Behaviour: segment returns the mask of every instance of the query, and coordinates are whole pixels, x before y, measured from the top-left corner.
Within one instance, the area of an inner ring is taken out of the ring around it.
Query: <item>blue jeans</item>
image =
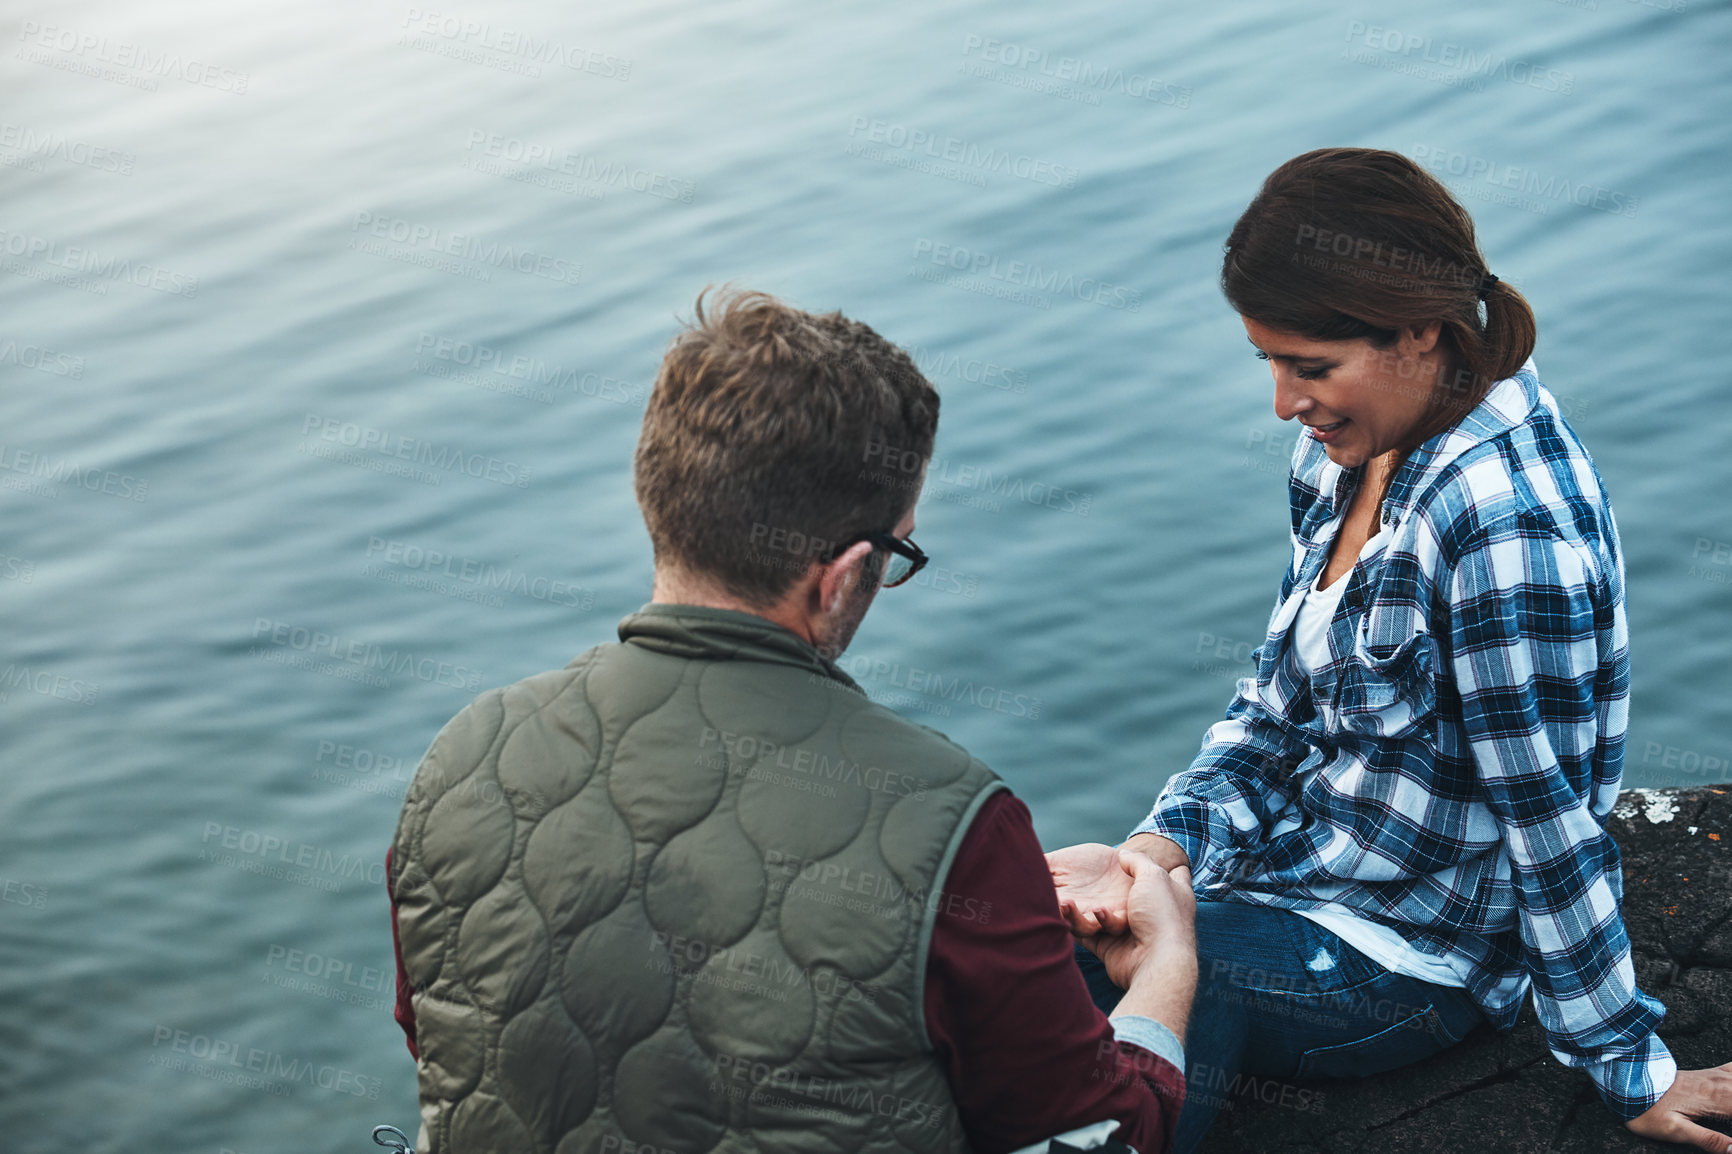
[[[1321,1094],[1312,1087],[1293,1086],[1286,1078],[1357,1078],[1407,1065],[1452,1046],[1485,1018],[1465,990],[1433,984],[1387,970],[1325,928],[1290,910],[1232,901],[1199,901],[1195,917],[1200,979],[1185,1035],[1187,1091],[1177,1128],[1176,1152],[1194,1152],[1219,1110],[1241,1095],[1299,1110],[1321,1109]],[[1079,944],[1076,955],[1096,1005],[1109,1014],[1124,994],[1107,976],[1098,959]]]

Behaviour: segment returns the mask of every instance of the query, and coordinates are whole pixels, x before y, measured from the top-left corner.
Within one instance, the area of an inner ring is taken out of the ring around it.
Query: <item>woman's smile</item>
[[[1429,326],[1423,333],[1403,332],[1386,348],[1375,347],[1367,339],[1319,340],[1280,330],[1242,316],[1248,338],[1270,366],[1275,387],[1274,410],[1281,420],[1299,420],[1310,436],[1326,447],[1332,460],[1345,467],[1355,467],[1405,444],[1427,415],[1431,390],[1421,384],[1434,378],[1439,360],[1436,325]]]

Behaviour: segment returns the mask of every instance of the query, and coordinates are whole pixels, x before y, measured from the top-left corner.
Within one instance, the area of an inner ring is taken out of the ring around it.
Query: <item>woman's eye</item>
[[[1296,368],[1295,373],[1300,379],[1309,381],[1324,379],[1335,366],[1330,364],[1318,367],[1310,367]],[[1256,349],[1254,355],[1261,361],[1267,362],[1272,359],[1268,353],[1260,349]]]

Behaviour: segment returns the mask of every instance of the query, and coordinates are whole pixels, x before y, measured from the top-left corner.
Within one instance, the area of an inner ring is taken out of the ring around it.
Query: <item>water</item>
[[[1287,550],[1282,472],[1291,434],[1270,412],[1270,383],[1214,285],[1221,239],[1265,173],[1286,157],[1327,143],[1385,146],[1453,168],[1494,270],[1529,294],[1542,322],[1538,363],[1608,479],[1626,548],[1635,679],[1628,784],[1726,781],[1732,520],[1728,382],[1726,5],[1532,0],[1499,6],[1286,4],[1257,16],[1201,4],[886,12],[883,5],[617,6],[509,2],[416,19],[410,7],[319,2],[137,6],[94,0],[13,15],[0,150],[6,263],[0,270],[5,634],[0,1119],[9,1150],[360,1151],[374,1121],[414,1130],[413,1069],[388,1011],[390,947],[380,869],[407,776],[433,733],[480,688],[564,664],[647,598],[651,555],[630,493],[629,456],[661,350],[703,285],[733,279],[814,309],[842,308],[917,351],[944,395],[941,458],[916,537],[949,575],[883,596],[853,650],[866,684],[974,749],[1028,798],[1048,845],[1121,836],[1192,753],[1259,638]],[[934,258],[959,250],[1059,271],[1087,292],[1004,300],[1005,282],[933,283]],[[401,663],[382,687],[295,666],[297,629],[386,649]],[[1004,690],[985,706],[902,689],[912,667]],[[473,467],[393,473],[406,440]],[[561,60],[526,58],[524,36],[563,45]],[[515,574],[503,591],[470,580],[484,565]]]

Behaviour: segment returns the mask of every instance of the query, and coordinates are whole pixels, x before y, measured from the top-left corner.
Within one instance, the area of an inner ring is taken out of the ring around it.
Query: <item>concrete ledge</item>
[[[1605,1110],[1586,1075],[1563,1067],[1548,1051],[1530,1000],[1514,1030],[1501,1035],[1483,1025],[1449,1051],[1411,1067],[1361,1081],[1291,1082],[1323,1096],[1308,1111],[1271,1105],[1243,1095],[1221,1114],[1201,1148],[1202,1154],[1299,1154],[1305,1152],[1396,1154],[1466,1150],[1475,1154],[1620,1154],[1690,1149],[1637,1138]],[[1624,791],[1607,826],[1623,853],[1625,914],[1639,987],[1668,1007],[1659,1032],[1684,1070],[1732,1062],[1732,785],[1683,789]]]

